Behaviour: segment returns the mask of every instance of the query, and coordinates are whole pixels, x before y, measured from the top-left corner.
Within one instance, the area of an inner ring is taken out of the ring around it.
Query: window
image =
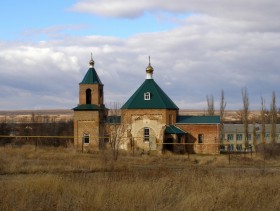
[[[249,141],[253,140],[252,139],[252,134],[248,134],[247,139]]]
[[[149,133],[149,128],[144,128],[144,142],[149,142],[149,135],[150,131]]]
[[[242,134],[237,134],[236,136],[236,140],[241,141],[243,139]]]
[[[266,140],[270,140],[270,133],[266,133],[265,136],[265,138]]]
[[[150,100],[150,92],[146,92],[145,94],[144,92],[144,100]]]
[[[242,144],[237,144],[236,147],[237,151],[242,151]]]
[[[83,139],[83,143],[85,144],[89,144],[90,139],[90,135],[88,134],[84,134]]]
[[[91,89],[87,89],[86,92],[86,104],[91,104]]]
[[[233,140],[233,134],[227,134],[227,140],[229,141]]]
[[[220,145],[220,151],[225,151],[225,146],[224,145]]]
[[[198,134],[198,143],[201,144],[202,144],[204,140],[203,141],[204,137],[203,134]]]
[[[259,141],[261,139],[261,135],[262,134],[258,133],[256,135],[256,140]]]
[[[228,147],[229,152],[230,151],[233,151],[234,149],[234,145],[232,144],[231,143]]]

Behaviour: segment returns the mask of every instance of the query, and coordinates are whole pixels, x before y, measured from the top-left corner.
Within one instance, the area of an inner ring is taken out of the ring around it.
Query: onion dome
[[[146,69],[146,73],[154,74],[153,73],[154,70],[150,63],[150,55],[149,57],[149,64]]]

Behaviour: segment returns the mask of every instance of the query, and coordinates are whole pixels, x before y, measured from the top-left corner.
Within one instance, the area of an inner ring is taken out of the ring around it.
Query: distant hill
[[[68,121],[73,119],[73,114],[74,114],[73,110],[67,109],[50,109],[48,110],[11,110],[1,111],[0,109],[0,122],[15,122],[13,123],[22,122],[51,122]],[[235,122],[240,122],[241,120],[241,115],[239,110],[226,110],[225,113],[225,121],[228,122],[234,123]],[[207,112],[205,110],[185,109],[180,109],[179,114],[182,115],[189,115],[200,116],[207,115]],[[250,115],[249,117],[250,119],[254,117],[257,118],[259,117],[260,111],[250,111]],[[215,114],[215,115],[219,115],[219,111],[218,110]]]
[[[0,111],[0,122],[11,122],[15,123],[24,122],[51,122],[68,121],[73,119],[73,111],[69,109],[55,109],[51,110],[14,110]]]

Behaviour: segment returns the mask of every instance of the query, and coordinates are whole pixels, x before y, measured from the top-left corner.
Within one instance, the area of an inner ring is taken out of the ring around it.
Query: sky
[[[91,53],[95,62],[95,68],[104,86],[105,103],[108,105],[114,102],[124,103],[145,80],[145,70],[148,65],[150,55],[154,73],[153,78],[177,105],[181,109],[207,109],[207,96],[214,96],[215,108],[219,110],[221,93],[223,89],[228,109],[242,109],[242,89],[247,89],[251,110],[260,109],[262,96],[265,100],[266,108],[270,107],[272,92],[276,93],[277,107],[279,104],[277,98],[280,93],[280,1],[276,0],[174,0],[170,1],[158,0],[63,0],[59,1],[17,0],[2,0],[0,4],[0,110],[39,109],[70,109],[78,105],[78,96],[79,84],[88,70]]]

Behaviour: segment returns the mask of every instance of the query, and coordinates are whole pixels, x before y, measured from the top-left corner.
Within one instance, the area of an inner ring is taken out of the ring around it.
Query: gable
[[[144,82],[128,100],[122,107],[121,109],[174,109],[178,110],[179,109],[176,105],[165,93],[157,84],[153,79],[146,79]]]

